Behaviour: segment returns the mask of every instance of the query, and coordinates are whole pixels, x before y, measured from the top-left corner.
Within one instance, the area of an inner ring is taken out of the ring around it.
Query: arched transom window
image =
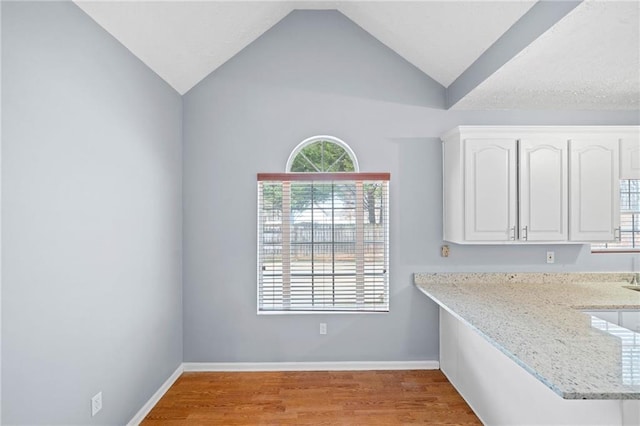
[[[355,154],[347,144],[339,139],[329,136],[315,136],[300,143],[292,152],[288,160],[286,168],[286,172],[359,172],[358,163]]]
[[[355,154],[346,143],[332,136],[317,136],[302,141],[292,152],[287,162],[285,173],[258,173],[258,313],[321,311],[389,311],[389,243],[388,173],[361,173]]]

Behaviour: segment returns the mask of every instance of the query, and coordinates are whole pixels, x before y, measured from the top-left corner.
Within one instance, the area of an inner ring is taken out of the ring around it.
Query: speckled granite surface
[[[479,333],[493,345],[565,399],[640,399],[640,333],[632,333],[631,347],[628,339],[623,343],[621,339],[592,326],[592,317],[582,312],[581,309],[640,309],[640,292],[624,288],[633,274],[589,274],[567,273],[562,274],[480,273],[474,274],[462,273],[430,274],[416,273],[414,277],[415,284],[421,291]]]

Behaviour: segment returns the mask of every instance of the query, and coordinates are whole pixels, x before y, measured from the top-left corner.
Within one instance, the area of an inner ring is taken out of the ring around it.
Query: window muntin
[[[305,312],[385,312],[389,310],[389,238],[388,173],[357,173],[358,165],[351,149],[343,142],[331,137],[318,137],[308,139],[296,147],[287,164],[289,173],[258,174],[258,313]]]
[[[620,182],[620,240],[614,242],[591,244],[592,251],[620,252],[625,251],[640,251],[640,179],[622,179]]]

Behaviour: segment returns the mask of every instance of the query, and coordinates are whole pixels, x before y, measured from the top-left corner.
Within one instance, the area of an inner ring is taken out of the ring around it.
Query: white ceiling
[[[92,2],[75,2],[89,15],[180,93],[184,94],[201,80],[261,35],[289,13],[293,9],[284,2],[240,2],[218,1],[200,2],[96,1]]]
[[[277,1],[205,1],[75,1],[82,9],[180,93],[184,93],[295,9],[336,9],[446,88],[535,4],[534,0],[488,1],[346,1],[285,0]],[[640,15],[640,0],[615,1],[591,0],[580,5],[457,103],[454,108],[481,109],[570,108],[575,109],[638,109],[640,100]]]
[[[444,86],[448,86],[514,23],[535,4],[535,0],[519,0],[510,2],[498,1],[408,2],[379,1],[361,2],[339,2],[338,10],[408,61]]]
[[[599,109],[607,110],[640,109],[640,1],[614,2],[600,2],[584,2],[477,87],[455,106],[459,109]]]

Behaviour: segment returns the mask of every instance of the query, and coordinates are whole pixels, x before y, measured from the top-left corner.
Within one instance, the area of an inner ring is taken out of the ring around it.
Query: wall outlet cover
[[[555,252],[551,251],[548,251],[546,254],[546,263],[551,264],[555,262]]]
[[[327,333],[327,324],[325,323],[320,323],[320,329],[319,331],[321,335],[326,335]]]
[[[99,393],[92,397],[91,400],[91,405],[92,417],[96,415],[102,408],[102,392],[99,392]]]

